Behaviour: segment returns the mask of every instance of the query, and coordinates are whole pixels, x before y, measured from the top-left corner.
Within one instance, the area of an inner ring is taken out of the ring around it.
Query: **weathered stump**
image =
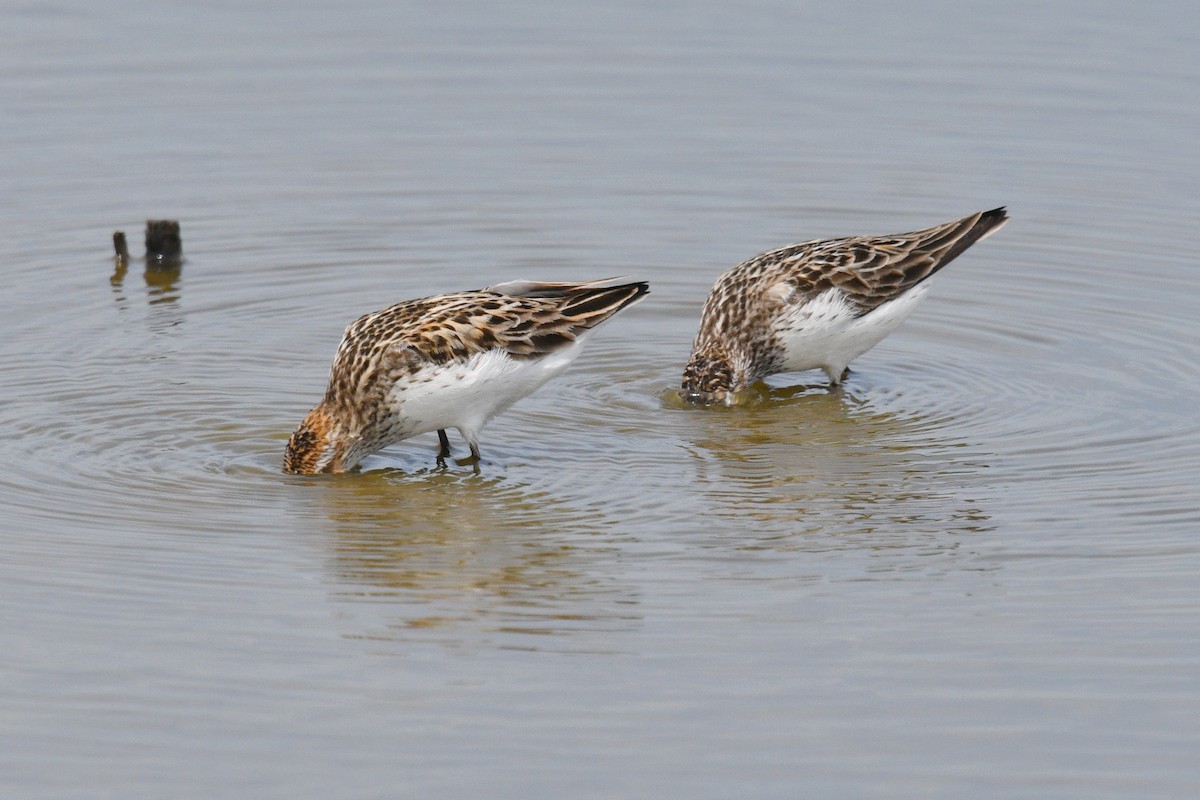
[[[116,231],[113,235],[113,243],[115,252],[115,256],[118,261],[123,263],[128,261],[130,257],[127,244],[126,237],[123,231]]]
[[[179,222],[175,220],[147,220],[145,239],[147,266],[160,265],[166,267],[178,266],[182,260],[182,248]]]

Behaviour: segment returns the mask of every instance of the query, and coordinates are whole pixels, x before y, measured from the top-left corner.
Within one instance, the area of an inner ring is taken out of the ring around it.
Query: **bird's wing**
[[[770,296],[783,303],[802,303],[832,288],[840,290],[865,313],[902,294],[937,272],[973,244],[1001,227],[1007,220],[1004,208],[977,213],[952,222],[913,232],[877,237],[852,237],[803,243],[764,253],[755,259],[763,261],[762,274],[779,276],[765,288]]]

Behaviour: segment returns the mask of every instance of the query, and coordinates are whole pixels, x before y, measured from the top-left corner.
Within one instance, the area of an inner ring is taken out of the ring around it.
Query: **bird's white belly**
[[[882,304],[864,316],[855,316],[853,307],[838,289],[830,289],[777,321],[776,332],[784,351],[783,371],[799,371],[823,367],[834,379],[855,358],[870,349],[898,327],[912,312],[928,290],[929,281],[925,281],[894,300]]]
[[[492,417],[563,371],[579,353],[582,342],[578,341],[539,359],[514,359],[504,351],[494,350],[475,355],[467,361],[427,367],[393,387],[390,399],[393,407],[404,419],[405,437],[445,428],[478,431]]]

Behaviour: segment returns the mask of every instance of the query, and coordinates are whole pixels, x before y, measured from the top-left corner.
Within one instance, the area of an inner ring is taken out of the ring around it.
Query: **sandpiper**
[[[333,362],[325,398],[309,412],[289,439],[284,456],[284,471],[299,474],[338,473],[355,468],[365,457],[385,447],[418,434],[437,431],[440,439],[439,465],[451,454],[446,429],[457,428],[470,447],[471,461],[479,462],[478,433],[495,415],[563,371],[579,354],[583,343],[596,327],[649,293],[647,282],[616,284],[610,279],[578,283],[514,281],[480,289],[407,301],[361,317],[347,328]]]
[[[1000,228],[1008,219],[1002,207],[922,230],[880,237],[852,237],[809,241],[765,252],[730,269],[718,278],[704,306],[699,329],[682,381],[683,397],[693,402],[735,404],[739,391],[774,373],[822,368],[834,387],[846,377],[849,363],[891,333],[913,310],[929,289],[929,278],[972,245]]]

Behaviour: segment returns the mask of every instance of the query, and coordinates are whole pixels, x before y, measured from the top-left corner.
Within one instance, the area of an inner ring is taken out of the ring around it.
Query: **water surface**
[[[206,7],[120,2],[9,5],[0,11],[0,171],[4,292],[0,595],[5,610],[0,785],[8,797],[439,796],[1190,797],[1200,791],[1200,602],[1200,417],[1194,252],[1199,251],[1195,8],[1182,3],[1143,8],[1073,4],[862,6],[475,3],[422,7],[367,2]],[[397,300],[517,278],[580,280],[617,274],[651,281],[653,294],[600,332],[570,371],[484,430],[482,469],[435,469],[436,437],[422,436],[369,458],[361,474],[315,480],[280,473],[286,436],[320,394],[341,330],[354,317]],[[911,230],[1005,203],[1013,222],[948,268],[912,320],[858,362],[844,391],[827,392],[818,373],[775,377],[746,409],[683,410],[664,397],[678,382],[706,291],[721,270],[764,249],[814,237]],[[179,218],[187,258],[181,270],[114,269],[108,242],[123,228],[137,257],[145,219]]]

